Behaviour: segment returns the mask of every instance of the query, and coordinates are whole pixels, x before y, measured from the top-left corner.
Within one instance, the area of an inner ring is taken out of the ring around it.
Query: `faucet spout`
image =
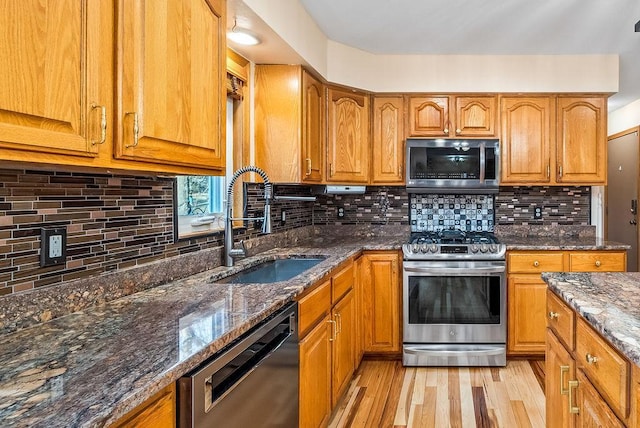
[[[246,251],[243,244],[242,248],[234,249],[233,226],[233,220],[262,220],[262,233],[271,233],[271,208],[270,204],[272,197],[272,186],[266,173],[261,169],[255,166],[246,166],[235,171],[228,185],[227,190],[225,229],[225,239],[224,243],[225,255],[225,265],[231,267],[234,263],[234,257],[242,257],[246,256]],[[264,184],[264,193],[265,203],[262,217],[252,218],[242,218],[234,219],[232,214],[233,200],[233,188],[236,181],[241,175],[248,172],[254,172],[262,177]]]

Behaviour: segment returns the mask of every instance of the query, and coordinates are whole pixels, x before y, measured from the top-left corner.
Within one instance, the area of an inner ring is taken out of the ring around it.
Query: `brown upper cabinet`
[[[76,169],[97,168],[112,170],[170,173],[220,173],[224,170],[225,78],[226,43],[225,39],[226,13],[224,0],[168,0],[161,5],[120,0],[102,0],[98,2],[6,2],[10,10],[0,16],[0,46],[5,66],[0,72],[0,110],[0,160],[32,164],[47,164],[55,168]]]
[[[321,183],[323,178],[323,157],[325,145],[325,117],[326,113],[325,86],[300,66],[296,65],[255,65],[255,121],[256,165],[268,172],[271,181],[281,183]]]
[[[224,0],[169,0],[162,2],[134,2],[119,0],[118,8],[117,85],[117,134],[116,157],[138,160],[195,166],[205,165],[220,168],[224,167],[225,153],[225,137],[226,69],[226,17]]]
[[[360,92],[341,89],[334,87],[328,87],[328,126],[327,159],[326,181],[334,183],[367,183],[369,179],[369,160],[370,156],[369,133],[369,95]]]
[[[408,121],[407,128],[409,137],[496,137],[497,109],[497,96],[493,95],[479,96],[407,96],[408,112]]]
[[[7,159],[11,149],[35,153],[35,159],[42,158],[40,154],[60,154],[91,158],[97,155],[99,147],[103,142],[100,126],[110,108],[110,92],[102,90],[111,77],[108,67],[108,49],[101,55],[101,44],[106,41],[110,45],[110,40],[103,40],[102,32],[108,32],[109,22],[103,2],[83,2],[65,1],[45,2],[9,1],[3,3],[3,12],[0,16],[0,49],[3,65],[0,69],[0,141],[2,159]]]
[[[373,101],[372,154],[372,167],[370,183],[374,185],[391,184],[402,184],[404,180],[403,172],[404,158],[404,105],[402,96],[374,96]]]
[[[514,96],[501,98],[501,167],[502,172],[501,183],[513,185],[545,184],[550,185],[606,185],[606,97],[522,96]]]

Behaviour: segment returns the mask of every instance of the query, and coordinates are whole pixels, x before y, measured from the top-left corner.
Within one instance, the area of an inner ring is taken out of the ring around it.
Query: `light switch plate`
[[[41,240],[40,263],[41,267],[56,265],[64,263],[66,260],[66,228],[62,227],[57,228],[45,228],[41,229]]]

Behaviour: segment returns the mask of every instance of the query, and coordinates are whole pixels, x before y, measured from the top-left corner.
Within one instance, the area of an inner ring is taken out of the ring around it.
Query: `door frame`
[[[635,133],[638,145],[640,146],[640,125],[635,127],[616,133],[607,137],[607,154],[610,141],[627,135]],[[605,208],[603,214],[603,222],[604,238],[608,240],[608,198],[609,186],[607,185],[604,189],[604,200]],[[637,264],[640,270],[640,227],[638,227],[636,237],[636,248],[638,248],[638,257]],[[639,170],[639,175],[636,179],[638,183],[637,189],[636,199],[640,199],[640,168]],[[636,162],[640,163],[640,155]]]

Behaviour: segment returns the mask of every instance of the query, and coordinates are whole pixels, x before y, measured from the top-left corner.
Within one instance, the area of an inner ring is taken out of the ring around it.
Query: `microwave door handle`
[[[480,144],[480,155],[479,159],[480,165],[480,175],[479,179],[481,184],[485,182],[486,155],[485,150],[486,150],[484,141]]]

